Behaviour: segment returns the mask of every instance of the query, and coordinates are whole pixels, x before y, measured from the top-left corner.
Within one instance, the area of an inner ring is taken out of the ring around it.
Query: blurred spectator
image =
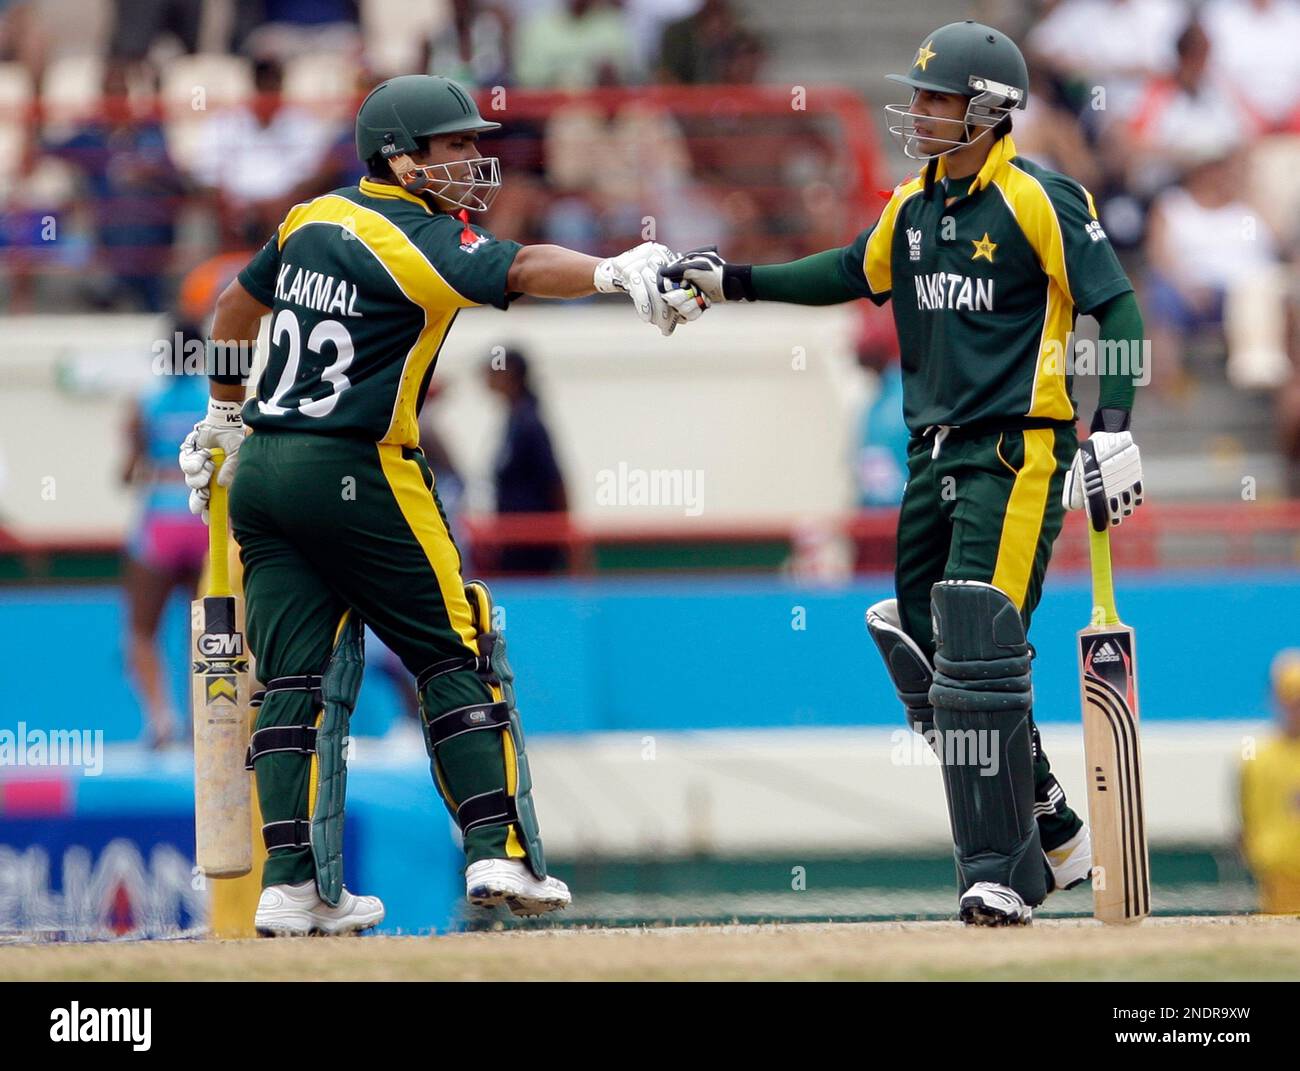
[[[750,82],[754,80],[762,48],[757,38],[743,28],[730,0],[705,0],[697,12],[670,24],[664,30],[660,53],[661,80],[685,84],[712,84],[736,81]]]
[[[1084,83],[1085,111],[1102,124],[1127,118],[1135,104],[1142,85],[1147,78],[1168,74],[1175,65],[1175,43],[1189,16],[1188,7],[1179,0],[1061,0],[1027,36],[1028,51],[1060,77]],[[1095,95],[1097,89],[1104,90],[1104,99]]]
[[[1239,144],[1243,135],[1251,130],[1252,121],[1217,74],[1210,73],[1211,42],[1201,24],[1192,20],[1177,41],[1177,66],[1172,74],[1148,80],[1127,126],[1124,157],[1128,162],[1129,186],[1137,192],[1148,196],[1176,179],[1190,162],[1223,155]]]
[[[100,254],[109,274],[104,282],[93,282],[95,305],[116,306],[124,300],[132,307],[157,313],[167,306],[166,273],[176,235],[176,225],[187,183],[169,158],[163,129],[156,121],[136,114],[127,95],[126,66],[123,61],[110,61],[105,68],[99,116],[50,151],[76,167],[83,177],[87,204]]]
[[[1279,715],[1279,734],[1260,745],[1254,757],[1243,760],[1240,776],[1241,848],[1259,889],[1259,911],[1268,914],[1288,914],[1300,912],[1300,649],[1292,648],[1281,651],[1274,659],[1271,672],[1272,688]]]
[[[730,85],[750,85],[758,82],[766,56],[766,50],[762,41],[757,35],[747,32],[742,32],[736,36],[723,68],[722,81]]]
[[[513,12],[503,3],[495,3],[484,0],[452,0],[452,19],[430,43],[429,58],[425,66],[428,73],[449,77],[464,85],[490,87],[509,84],[512,79],[511,45],[514,28]]]
[[[237,0],[232,45],[235,51],[261,58],[273,57],[284,61],[295,55],[318,52],[357,52],[360,48],[358,0]]]
[[[13,189],[0,211],[0,263],[4,270],[4,287],[0,292],[9,313],[40,311],[40,284],[46,273],[85,272],[90,266],[93,246],[72,222],[76,217],[75,176],[69,165],[51,155],[25,151],[18,160]]]
[[[144,58],[160,35],[170,34],[177,40],[185,53],[197,52],[204,0],[117,0],[114,28],[109,51],[111,56],[128,61],[136,61]]]
[[[658,70],[664,29],[668,24],[689,16],[699,9],[703,0],[623,0],[636,64],[641,71],[652,72]]]
[[[1203,328],[1222,329],[1225,321],[1225,304],[1239,291],[1246,295],[1273,292],[1277,305],[1282,299],[1275,282],[1279,263],[1273,239],[1265,223],[1240,196],[1242,156],[1235,154],[1210,159],[1193,167],[1180,184],[1165,191],[1153,203],[1146,251],[1149,265],[1143,306],[1155,356],[1154,384],[1159,388],[1180,387],[1183,346],[1192,335]],[[1283,323],[1279,308],[1273,308],[1272,322]],[[1261,316],[1243,326],[1258,331]],[[1271,345],[1284,349],[1284,341],[1276,338]],[[1229,338],[1229,361],[1235,359]]]
[[[42,50],[40,36],[38,31],[34,0],[0,0],[0,62],[20,62],[33,74],[39,70]]]
[[[309,187],[336,137],[335,127],[304,108],[281,103],[282,69],[278,61],[266,59],[254,63],[255,97],[247,104],[217,111],[205,122],[197,155],[200,164],[196,179],[217,193],[226,243],[259,244],[281,221],[288,208],[308,193],[325,192]]]
[[[567,0],[554,8],[539,10],[527,18],[520,27],[515,49],[517,81],[521,86],[579,88],[601,85],[626,84],[636,74],[630,30],[622,11],[607,0]]]
[[[176,464],[176,448],[206,407],[208,391],[206,376],[184,374],[183,359],[189,347],[201,354],[205,332],[196,324],[175,323],[167,340],[168,352],[183,360],[179,368],[173,363],[174,374],[157,375],[153,389],[134,404],[130,418],[128,455],[122,474],[123,482],[138,489],[140,511],[126,545],[127,563],[124,580],[129,622],[128,664],[144,708],[147,740],[153,748],[169,742],[183,723],[177,715],[156,638],[170,595],[179,588],[190,598],[198,585],[207,549],[207,530],[201,519],[189,513],[188,490]]]
[[[1026,109],[1014,117],[1015,143],[1023,155],[1044,166],[1071,176],[1091,191],[1100,192],[1102,178],[1095,155],[1089,146],[1077,117],[1061,97],[1057,84],[1045,75],[1041,67],[1031,64],[1029,94]]]
[[[863,313],[856,348],[858,365],[876,381],[874,397],[859,418],[853,468],[858,507],[898,507],[907,479],[907,449],[910,434],[905,424],[902,401],[902,377],[897,336],[890,316],[880,316],[876,306]]]
[[[1200,13],[1213,46],[1211,61],[1216,71],[1261,126],[1267,129],[1279,129],[1294,123],[1300,103],[1300,56],[1296,50],[1296,42],[1300,40],[1300,5],[1293,0],[1210,0]]]
[[[530,382],[528,361],[519,350],[507,349],[491,357],[484,367],[485,383],[489,390],[500,397],[507,409],[507,424],[494,464],[495,505],[497,514],[568,513],[567,492],[555,457],[549,432],[542,418],[537,397]],[[558,572],[565,568],[567,557],[564,547],[544,545],[505,545],[501,549],[497,565],[497,572],[535,574]]]

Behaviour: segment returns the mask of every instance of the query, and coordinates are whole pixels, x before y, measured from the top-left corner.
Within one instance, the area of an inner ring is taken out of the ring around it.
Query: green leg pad
[[[339,635],[321,683],[323,714],[316,738],[317,788],[311,823],[311,844],[319,896],[329,905],[337,907],[342,891],[342,857],[346,784],[346,744],[350,720],[360,689],[364,668],[364,627],[356,613],[349,613]]]
[[[992,585],[969,581],[943,581],[932,587],[932,609],[936,631],[935,681],[930,691],[937,741],[942,748],[943,770],[961,892],[979,880],[1010,886],[1032,906],[1042,902],[1048,890],[1034,810],[1034,770],[1032,740],[1030,653],[1020,613],[1006,595]]]
[[[458,670],[433,677],[421,688],[420,703],[426,727],[426,744],[436,785],[464,837],[467,859],[503,857],[508,827],[514,825],[525,852],[527,865],[539,879],[547,876],[521,719],[516,704],[513,671],[508,662],[504,637],[493,625],[491,596],[481,581],[469,581],[465,587],[478,631],[479,664],[474,671]],[[502,732],[510,734],[516,769],[514,794],[508,795]],[[499,687],[503,698],[499,703],[491,700],[491,687]]]

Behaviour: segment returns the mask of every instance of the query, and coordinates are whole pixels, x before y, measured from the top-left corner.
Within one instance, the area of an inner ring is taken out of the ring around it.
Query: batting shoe
[[[314,880],[295,884],[280,884],[267,887],[262,891],[255,915],[255,928],[260,936],[272,936],[339,935],[359,932],[375,926],[383,920],[385,912],[382,902],[376,896],[357,896],[344,889],[337,907],[331,907],[320,898]]]
[[[1012,889],[1000,884],[981,881],[974,884],[960,899],[959,914],[963,924],[978,926],[997,926],[1030,925],[1032,921],[1032,908],[1026,904],[1022,897]]]
[[[534,916],[565,908],[571,903],[572,897],[566,884],[558,879],[550,876],[539,880],[522,861],[510,859],[486,859],[470,864],[466,871],[466,896],[472,905],[482,907],[495,907],[504,903],[517,916]]]
[[[1073,888],[1090,878],[1092,870],[1092,853],[1089,829],[1085,823],[1074,836],[1057,848],[1044,853],[1053,878],[1053,891]]]

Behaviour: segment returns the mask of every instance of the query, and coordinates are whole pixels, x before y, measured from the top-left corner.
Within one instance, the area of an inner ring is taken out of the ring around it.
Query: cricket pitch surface
[[[427,937],[314,938],[232,941],[184,940],[0,945],[0,978],[17,981],[64,980],[584,980],[617,981],[654,980],[1300,980],[1300,917],[1228,916],[1153,917],[1138,926],[1106,927],[1090,919],[1043,919],[1024,929],[968,929],[955,922],[819,923],[476,932]]]

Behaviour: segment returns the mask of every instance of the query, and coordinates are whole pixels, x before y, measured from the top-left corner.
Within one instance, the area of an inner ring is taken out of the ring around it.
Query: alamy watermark
[[[596,473],[596,503],[600,506],[674,506],[682,508],[684,515],[697,518],[703,511],[704,470],[674,469],[656,469],[648,470],[630,467],[626,462],[620,462],[616,469],[602,469]]]
[[[996,777],[1000,769],[999,730],[968,729],[944,731],[932,728],[923,733],[907,729],[899,729],[891,733],[891,763],[896,766],[976,766],[983,777]]]
[[[81,767],[85,776],[99,776],[103,771],[104,730],[77,729],[69,730],[51,730],[28,728],[25,722],[19,721],[16,729],[0,729],[0,767]]]
[[[1073,331],[1066,334],[1064,344],[1054,339],[1046,342],[1043,347],[1042,369],[1047,373],[1074,376],[1116,375],[1131,378],[1135,386],[1145,386],[1150,382],[1152,370],[1152,349],[1150,340],[1105,340],[1077,339]]]
[[[160,376],[169,375],[209,375],[235,376],[247,379],[251,376],[255,363],[256,345],[254,341],[235,341],[227,342],[209,341],[193,336],[187,336],[178,331],[172,337],[155,340],[151,348],[153,374]]]

